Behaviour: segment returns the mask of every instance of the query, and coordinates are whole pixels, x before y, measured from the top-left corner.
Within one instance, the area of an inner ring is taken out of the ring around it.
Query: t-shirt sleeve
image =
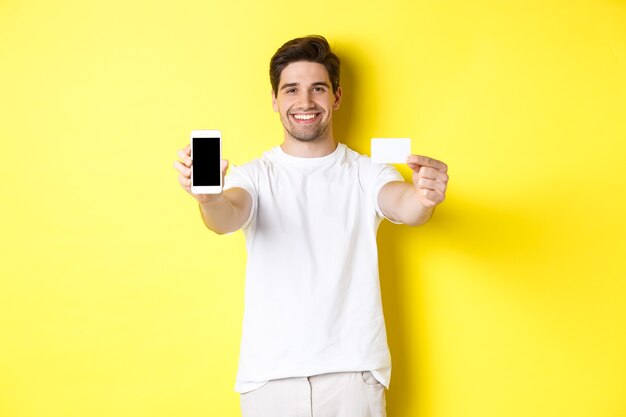
[[[394,181],[400,181],[404,182],[403,178],[396,168],[388,164],[383,164],[373,163],[372,165],[373,173],[374,205],[377,215],[382,219],[386,219],[395,224],[401,224],[403,223],[392,220],[384,215],[378,203],[378,195],[383,186],[389,182]]]
[[[241,229],[245,229],[250,224],[256,213],[258,202],[257,204],[258,198],[257,185],[254,179],[252,164],[245,164],[247,165],[239,166],[233,165],[224,178],[224,191],[237,187],[246,190],[250,195],[252,199],[252,205],[249,216]]]

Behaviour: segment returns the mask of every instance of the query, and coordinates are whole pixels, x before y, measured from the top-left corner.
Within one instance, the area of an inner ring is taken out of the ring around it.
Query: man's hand
[[[418,226],[427,222],[432,215],[435,206],[439,204],[444,200],[448,182],[447,165],[440,161],[423,156],[411,155],[406,160],[408,165],[413,171],[412,177],[413,184],[402,181],[391,181],[382,187],[377,198],[380,209],[387,218],[411,226]]]
[[[447,165],[440,161],[425,156],[415,155],[410,155],[407,159],[407,165],[413,170],[412,177],[413,183],[417,190],[417,196],[422,205],[427,208],[433,207],[439,204],[444,200],[448,182]]]
[[[178,151],[178,156],[180,160],[174,162],[174,167],[179,173],[178,180],[184,190],[186,191],[192,196],[201,204],[217,199],[222,194],[193,194],[191,191],[191,166],[192,162],[191,157],[191,149],[189,144],[185,148]],[[221,159],[222,185],[224,182],[224,176],[228,168],[228,160]]]
[[[245,221],[249,217],[252,207],[252,199],[249,192],[239,187],[234,187],[218,194],[193,194],[191,191],[191,165],[192,165],[190,144],[178,151],[178,156],[180,160],[174,162],[174,167],[179,173],[178,179],[181,187],[198,201],[202,218],[206,226],[211,230],[219,234],[230,233],[235,231],[242,227]],[[228,168],[228,160],[221,159],[221,165],[222,185],[224,182],[224,177]]]

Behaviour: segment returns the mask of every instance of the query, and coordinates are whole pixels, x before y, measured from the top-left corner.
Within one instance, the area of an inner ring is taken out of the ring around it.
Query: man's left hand
[[[413,170],[412,177],[413,183],[417,190],[419,201],[427,208],[433,207],[441,203],[445,198],[445,194],[449,177],[448,178],[447,171],[448,167],[445,163],[429,157],[417,155],[411,155],[407,157],[407,165]]]

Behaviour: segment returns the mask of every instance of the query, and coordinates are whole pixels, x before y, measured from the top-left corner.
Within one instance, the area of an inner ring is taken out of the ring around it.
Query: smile
[[[319,115],[321,113],[296,113],[290,115],[295,119],[297,123],[310,123],[314,121]]]

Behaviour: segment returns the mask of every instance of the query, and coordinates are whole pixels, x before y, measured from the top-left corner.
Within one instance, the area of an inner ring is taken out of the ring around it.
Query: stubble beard
[[[326,132],[329,126],[329,123],[318,123],[315,127],[309,126],[298,126],[294,124],[290,119],[290,115],[286,115],[287,121],[283,120],[283,125],[291,137],[299,141],[304,142],[311,142],[322,137]]]

